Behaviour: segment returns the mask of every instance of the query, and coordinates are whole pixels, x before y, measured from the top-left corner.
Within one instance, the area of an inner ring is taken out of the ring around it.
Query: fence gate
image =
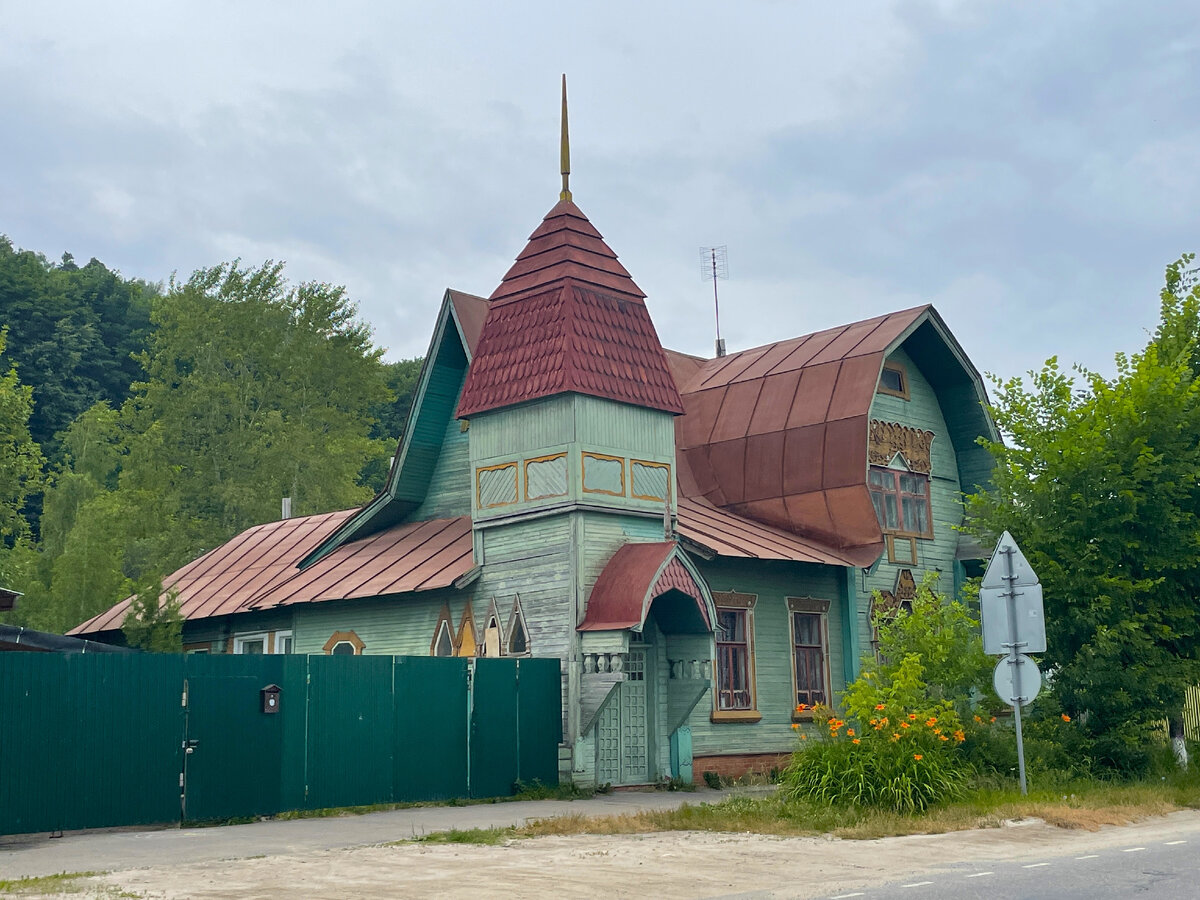
[[[262,677],[245,674],[189,674],[184,683],[185,723],[181,811],[184,822],[270,814],[280,810],[280,716],[263,714],[260,707],[260,691],[264,686]]]

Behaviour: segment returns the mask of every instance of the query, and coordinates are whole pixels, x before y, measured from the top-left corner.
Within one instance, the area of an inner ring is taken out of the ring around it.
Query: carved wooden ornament
[[[895,423],[871,420],[870,425],[868,449],[869,461],[871,465],[888,466],[896,454],[900,453],[911,471],[928,475],[931,471],[931,461],[930,450],[935,433]]]

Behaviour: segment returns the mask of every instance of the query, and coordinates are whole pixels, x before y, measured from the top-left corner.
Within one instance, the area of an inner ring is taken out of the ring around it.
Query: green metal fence
[[[231,818],[292,810],[407,801],[508,795],[518,782],[557,784],[557,750],[561,737],[561,685],[558,659],[442,659],[422,657],[91,655],[0,653],[0,834]],[[262,712],[262,689],[278,686],[278,712]]]

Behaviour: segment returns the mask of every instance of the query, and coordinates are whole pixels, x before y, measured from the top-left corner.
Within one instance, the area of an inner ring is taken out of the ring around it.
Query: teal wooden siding
[[[941,589],[949,593],[954,590],[955,557],[959,534],[954,528],[962,523],[963,510],[958,457],[954,442],[951,438],[938,394],[923,372],[904,349],[897,349],[888,359],[903,365],[908,377],[910,400],[877,393],[871,408],[871,418],[931,431],[935,434],[931,449],[930,495],[933,530],[933,539],[916,539],[918,565],[888,562],[886,552],[875,573],[868,577],[857,571],[853,578],[859,595],[859,654],[870,654],[871,631],[868,614],[871,591],[894,589],[899,571],[908,567],[919,582],[925,572],[938,572]]]
[[[843,568],[769,561],[718,559],[698,562],[698,566],[713,592],[734,592],[757,595],[753,619],[754,654],[757,707],[763,718],[758,722],[711,722],[710,717],[714,707],[712,690],[702,699],[690,716],[695,755],[756,752],[785,751],[794,748],[796,738],[791,726],[794,707],[791,636],[787,597],[811,597],[830,601],[827,623],[828,666],[833,695],[845,688],[843,640],[846,581]]]
[[[292,609],[276,609],[208,619],[185,621],[183,629],[183,643],[188,644],[210,644],[212,653],[232,652],[232,646],[229,642],[236,636],[257,633],[270,634],[294,629]]]
[[[414,521],[470,515],[472,502],[472,477],[469,459],[469,434],[463,430],[460,421],[451,417],[446,422],[438,456],[432,472],[423,502],[408,518]],[[465,377],[465,371],[459,384],[459,392]]]

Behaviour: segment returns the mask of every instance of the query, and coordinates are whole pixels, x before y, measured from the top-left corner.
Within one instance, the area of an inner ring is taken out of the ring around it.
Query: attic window
[[[434,655],[438,657],[450,657],[454,655],[454,649],[452,640],[449,631],[448,623],[441,621],[435,644],[435,650]]]
[[[366,645],[353,630],[349,631],[335,631],[322,647],[326,655],[360,655]]]
[[[509,625],[507,649],[509,655],[524,655],[529,653],[529,642],[519,595],[515,599]]]
[[[910,400],[909,386],[906,372],[903,366],[897,363],[885,363],[880,376],[877,393],[898,397],[905,400]]]

